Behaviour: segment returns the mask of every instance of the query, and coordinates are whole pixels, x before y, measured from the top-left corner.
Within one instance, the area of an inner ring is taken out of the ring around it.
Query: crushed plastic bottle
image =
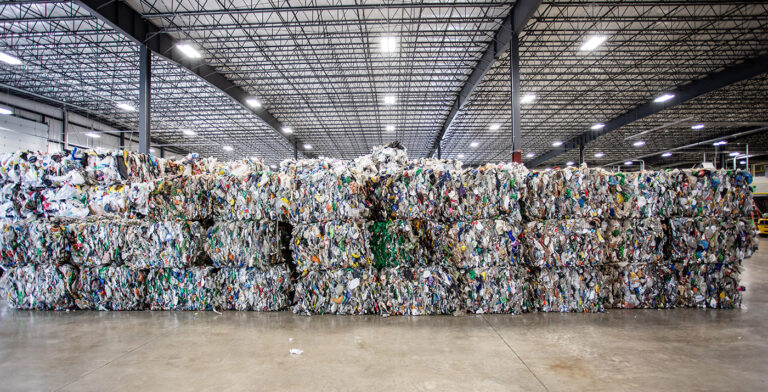
[[[422,266],[413,268],[405,266],[386,268],[381,271],[379,276],[381,285],[377,301],[382,315],[421,315],[452,314],[461,306],[461,299],[456,272],[447,267],[439,266]]]
[[[460,279],[460,285],[462,296],[463,306],[468,312],[481,314],[500,313],[518,314],[535,310],[532,280],[534,276],[528,266],[516,266],[469,268],[461,272]]]
[[[295,304],[292,309],[295,314],[348,314],[352,315],[377,314],[381,311],[378,303],[381,287],[376,269],[371,267],[357,269],[351,268],[328,270],[315,270],[307,271],[295,281]]]
[[[274,264],[283,262],[281,250],[280,235],[277,222],[263,221],[217,221],[207,232],[207,237],[205,241],[205,250],[215,267],[256,267],[264,269]]]
[[[292,280],[290,271],[285,264],[278,264],[264,269],[254,268],[223,268],[214,273],[214,278],[224,297],[224,309],[244,311],[276,311],[288,308],[292,301]]]
[[[605,284],[603,273],[598,268],[578,267],[554,268],[541,268],[536,271],[534,283],[534,302],[538,311],[547,312],[602,312],[604,308],[604,295],[603,288]]]
[[[293,262],[299,271],[342,268],[362,268],[374,265],[369,246],[369,233],[366,223],[351,221],[331,221],[329,222],[305,224],[294,226],[291,247]]]

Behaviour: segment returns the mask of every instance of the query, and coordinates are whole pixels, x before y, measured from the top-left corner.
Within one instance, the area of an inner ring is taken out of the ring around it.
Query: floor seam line
[[[542,386],[547,392],[551,391],[550,390],[528,365],[520,356],[511,346],[506,340],[484,315],[482,315],[482,318],[504,343],[514,354],[526,368]]]
[[[162,334],[157,334],[145,342],[129,350],[99,366],[84,373],[75,379],[68,383],[54,390],[58,392],[82,379],[95,372],[102,369],[107,366],[116,361],[123,358],[128,355],[140,349],[148,344],[154,340]]]

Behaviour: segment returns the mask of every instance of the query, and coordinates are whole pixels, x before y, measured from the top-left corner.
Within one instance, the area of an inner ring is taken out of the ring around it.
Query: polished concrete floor
[[[609,390],[679,390],[747,391],[768,390],[768,239],[761,239],[761,251],[746,262],[743,280],[748,289],[741,310],[611,310],[602,314],[530,314],[518,316],[402,317],[297,316],[290,313],[132,312],[38,312],[9,310],[4,303],[0,315],[0,390],[127,391],[215,390],[219,391],[284,390],[429,390],[526,391]],[[304,350],[302,355],[290,355],[292,348]]]

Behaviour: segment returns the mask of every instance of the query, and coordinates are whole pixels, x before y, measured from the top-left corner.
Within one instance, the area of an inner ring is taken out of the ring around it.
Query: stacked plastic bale
[[[612,199],[605,172],[599,169],[592,169],[582,166],[528,173],[526,177],[526,191],[521,202],[522,212],[527,221],[524,235],[525,263],[533,267],[534,304],[537,310],[548,312],[591,312],[604,310],[604,299],[603,290],[605,280],[601,267],[606,263],[605,240],[603,233],[603,218],[611,212],[610,203],[605,202]]]
[[[461,309],[474,313],[519,313],[532,310],[531,270],[522,260],[523,246],[520,241],[523,229],[518,200],[527,170],[520,164],[489,164],[481,167],[450,170],[441,186],[442,233],[434,233],[439,239],[441,256],[447,265],[458,272],[461,297]]]
[[[273,171],[260,160],[247,159],[220,166],[216,173],[212,192],[213,202],[213,224],[208,229],[204,244],[206,252],[213,266],[218,269],[214,276],[223,296],[223,308],[233,310],[275,311],[287,308],[292,300],[292,281],[291,272],[283,255],[280,219],[285,219],[288,202],[281,190],[278,173]]]
[[[293,226],[290,246],[293,264],[298,276],[295,283],[294,313],[311,314],[374,314],[379,312],[377,300],[379,287],[378,274],[374,267],[369,245],[368,220],[370,209],[364,191],[366,179],[353,161],[323,158],[294,161],[286,161],[281,164],[280,183],[289,195],[287,211],[289,221]]]

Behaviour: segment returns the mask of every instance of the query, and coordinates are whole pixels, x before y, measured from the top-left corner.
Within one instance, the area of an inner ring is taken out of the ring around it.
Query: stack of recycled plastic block
[[[167,309],[196,310],[238,306],[243,309],[274,310],[286,307],[290,300],[290,274],[287,268],[266,275],[212,268],[231,265],[221,261],[218,249],[205,245],[218,244],[215,227],[206,242],[207,222],[215,206],[212,197],[215,171],[238,167],[239,162],[222,165],[193,156],[175,162],[123,151],[104,154],[75,152],[68,156],[26,152],[6,155],[0,158],[0,180],[4,181],[4,219],[0,224],[3,267],[8,268],[1,285],[12,306],[20,308],[49,309],[93,309],[108,310]],[[34,202],[18,203],[20,193]],[[225,241],[227,250],[238,245]],[[259,243],[259,252],[270,253]],[[272,238],[279,238],[274,230],[269,232]],[[219,260],[218,264],[211,264],[210,259]],[[233,256],[228,259],[234,263],[238,258]],[[214,255],[206,258],[206,250]]]
[[[370,252],[367,224],[370,208],[364,194],[365,180],[353,161],[323,158],[283,162],[280,168],[289,192],[288,218],[293,227],[291,243],[292,262],[298,275],[295,286],[295,299],[294,312],[305,314],[374,314],[379,312],[377,301],[379,279]]]

